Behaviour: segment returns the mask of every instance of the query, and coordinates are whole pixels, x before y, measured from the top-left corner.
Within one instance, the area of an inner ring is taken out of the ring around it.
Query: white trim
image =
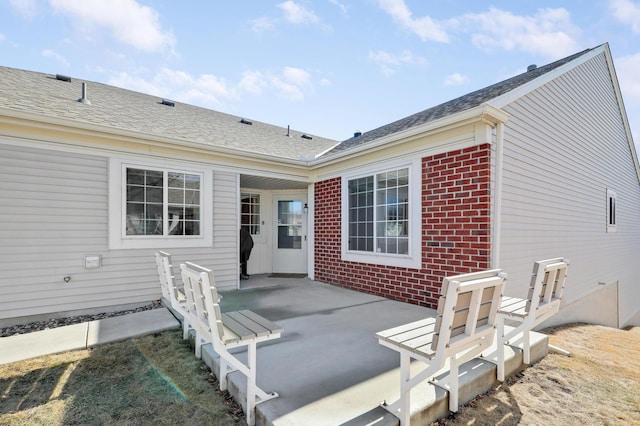
[[[312,280],[314,280],[315,274],[315,229],[314,225],[315,209],[314,207],[315,203],[315,189],[314,184],[310,184],[307,193],[308,213],[306,214],[308,242],[307,253],[308,258],[307,261],[307,270],[308,277]]]
[[[109,206],[109,249],[148,249],[192,247],[211,247],[213,243],[212,223],[213,219],[212,203],[213,205],[212,170],[200,167],[196,167],[192,164],[131,160],[115,158],[109,158],[109,188],[108,192]],[[186,171],[199,174],[203,177],[201,192],[201,236],[173,236],[169,237],[155,236],[147,236],[125,237],[124,232],[124,222],[125,212],[123,171],[125,167],[131,167]]]
[[[606,190],[606,215],[607,233],[613,233],[617,232],[617,216],[616,212],[617,208],[617,197],[616,192],[608,188]]]
[[[419,158],[409,162],[389,162],[375,169],[367,168],[360,168],[348,174],[342,176],[341,201],[342,220],[341,225],[341,260],[348,261],[372,264],[420,269],[422,264],[422,217],[421,212],[422,208],[421,195],[422,178],[421,159]],[[404,255],[370,252],[348,251],[348,235],[349,228],[348,213],[349,205],[348,184],[349,180],[372,175],[391,170],[397,170],[403,168],[409,168],[409,255]]]

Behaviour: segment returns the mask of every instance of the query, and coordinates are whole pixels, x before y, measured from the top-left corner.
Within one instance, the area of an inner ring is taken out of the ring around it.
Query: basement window
[[[606,193],[607,205],[607,232],[616,232],[617,222],[616,213],[617,203],[617,199],[616,194],[613,190],[607,189]]]

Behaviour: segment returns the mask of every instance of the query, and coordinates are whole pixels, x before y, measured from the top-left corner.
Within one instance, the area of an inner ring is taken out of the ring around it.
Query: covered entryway
[[[254,244],[247,266],[248,276],[260,274],[309,274],[309,212],[308,183],[282,179],[245,175],[240,176],[240,226],[248,230],[252,237]]]

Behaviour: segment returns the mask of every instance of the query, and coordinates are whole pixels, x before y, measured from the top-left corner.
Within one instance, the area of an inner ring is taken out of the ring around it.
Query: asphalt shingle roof
[[[476,107],[525,84],[587,53],[593,49],[588,49],[544,66],[539,67],[495,84],[467,94],[433,107],[364,133],[360,136],[347,139],[324,155],[332,155],[355,148],[392,134],[441,118]]]
[[[440,118],[476,107],[523,85],[591,51],[587,49],[583,51],[441,104],[340,142],[314,135],[307,138],[300,132],[248,119],[251,125],[241,123],[242,117],[236,116],[177,102],[172,106],[162,105],[162,98],[95,82],[87,82],[87,95],[90,105],[78,102],[81,95],[83,80],[72,78],[70,82],[57,79],[55,75],[4,67],[0,67],[0,108],[36,113],[55,118],[75,120],[82,123],[102,125],[117,129],[170,138],[205,147],[227,149],[254,154],[268,155],[290,160],[311,159],[318,156],[340,154],[387,136]]]
[[[302,138],[303,132],[292,130],[287,137],[287,129],[256,121],[246,117],[252,124],[242,124],[240,117],[178,102],[173,107],[161,104],[162,98],[94,82],[86,82],[88,105],[77,101],[81,96],[83,80],[72,78],[70,82],[58,80],[55,75],[4,67],[0,67],[0,108],[36,113],[55,118],[75,120],[79,122],[108,126],[112,128],[172,138],[213,148],[226,148],[254,154],[260,154],[295,160],[320,154],[339,142],[307,133],[312,139]]]

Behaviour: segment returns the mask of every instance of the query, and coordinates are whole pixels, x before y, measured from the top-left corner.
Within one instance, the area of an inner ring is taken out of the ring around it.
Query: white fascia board
[[[607,45],[602,45],[579,57],[524,84],[504,94],[491,99],[488,103],[497,108],[502,108],[520,98],[553,80],[559,76],[597,56],[607,49]]]
[[[503,123],[507,121],[509,116],[506,112],[490,104],[483,104],[476,107],[453,114],[385,136],[377,140],[364,144],[359,147],[351,149],[346,152],[341,152],[309,163],[310,166],[324,166],[337,161],[343,161],[348,157],[356,156],[364,152],[370,152],[378,148],[391,146],[417,136],[428,135],[475,122],[482,121],[495,126],[498,123]]]

